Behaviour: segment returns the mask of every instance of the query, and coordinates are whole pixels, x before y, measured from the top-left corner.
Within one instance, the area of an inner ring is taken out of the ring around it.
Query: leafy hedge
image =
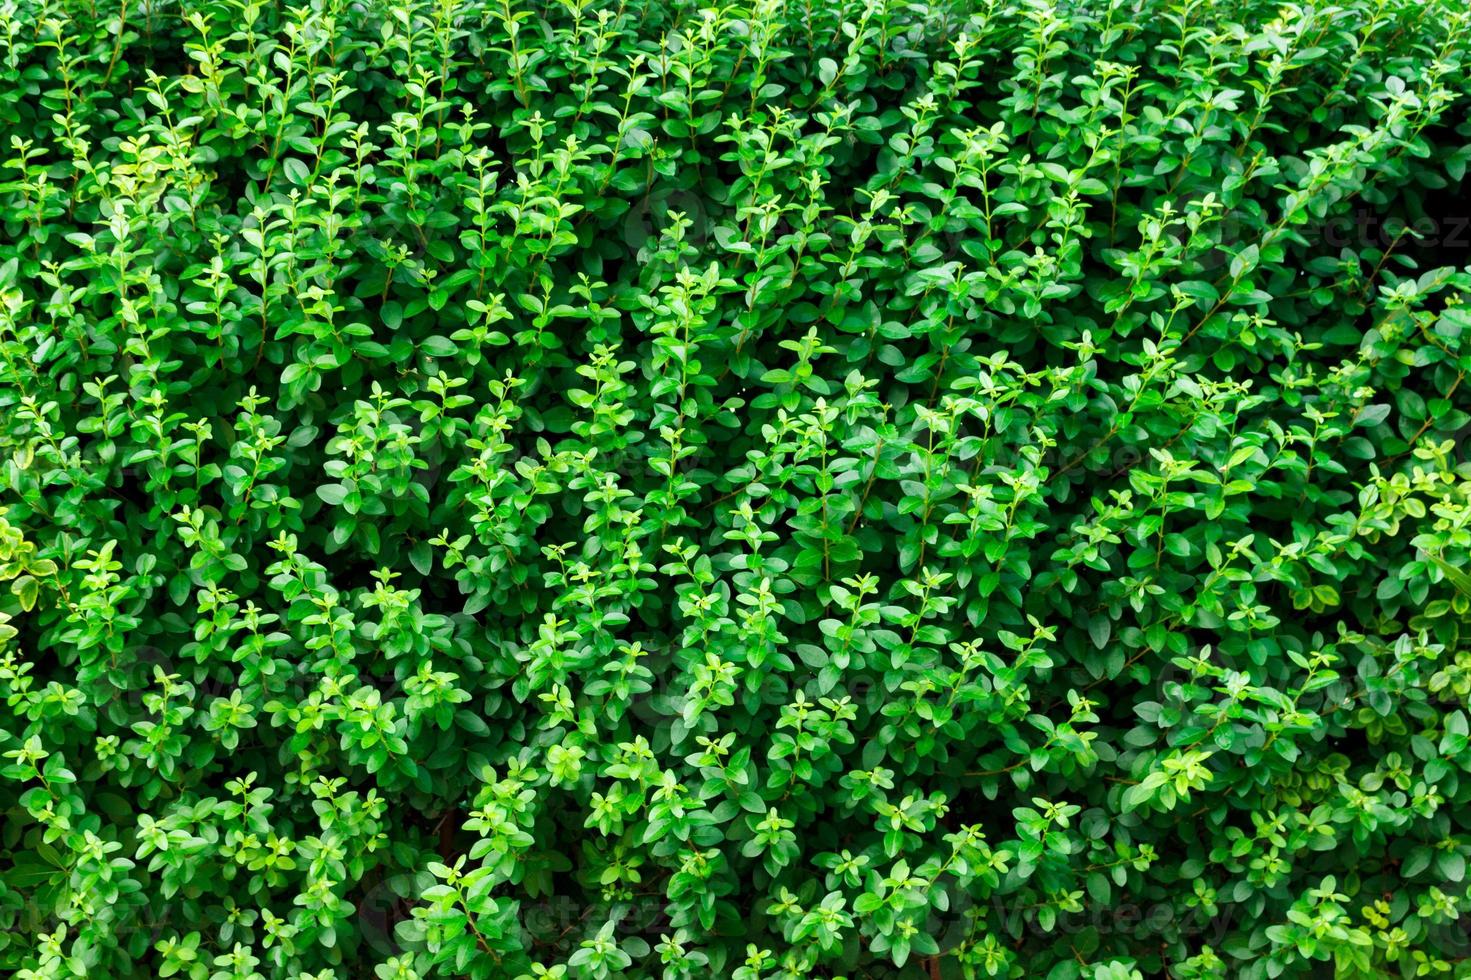
[[[1471,851],[1471,459],[1471,275],[1463,181],[1471,150],[1468,11],[1456,0],[1347,0],[1340,6],[1229,0],[739,0],[710,8],[684,0],[314,0],[297,7],[246,0],[6,0],[0,7],[0,441],[0,810],[0,974],[32,977],[590,978],[1471,976],[1466,863]]]

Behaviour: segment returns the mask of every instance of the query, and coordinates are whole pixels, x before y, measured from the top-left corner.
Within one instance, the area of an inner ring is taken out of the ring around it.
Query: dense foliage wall
[[[1341,5],[1222,0],[736,0],[722,5],[614,0],[2,0],[0,26],[0,975],[23,977],[351,978],[1264,977],[1471,975],[1466,863],[1471,851],[1471,619],[1471,310],[1467,10],[1455,0],[1346,0]]]

